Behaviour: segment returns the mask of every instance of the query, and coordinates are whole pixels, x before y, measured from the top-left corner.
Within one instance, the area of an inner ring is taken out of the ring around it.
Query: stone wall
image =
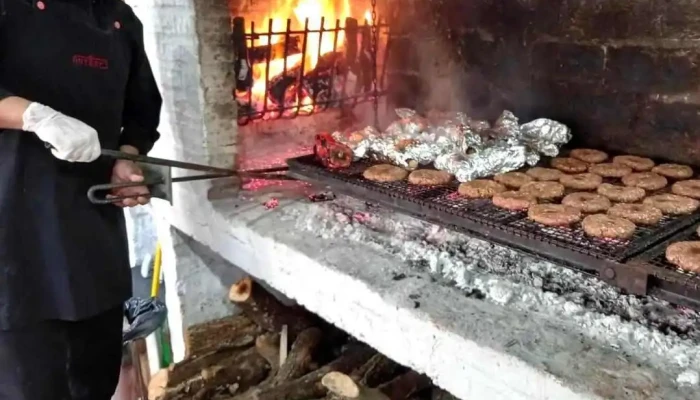
[[[700,152],[700,95],[697,88],[700,83],[700,1],[636,0],[515,0],[506,2],[491,0],[445,0],[406,2],[415,4],[417,14],[427,20],[422,35],[427,31],[439,45],[410,45],[420,61],[412,63],[422,75],[421,98],[430,96],[452,100],[450,105],[492,117],[503,108],[512,109],[520,118],[549,117],[563,121],[573,127],[577,144],[581,144],[698,164]],[[461,68],[445,67],[457,63]],[[433,61],[448,57],[449,61]],[[452,81],[453,85],[440,84]]]
[[[143,0],[128,1],[143,24],[146,50],[164,100],[160,126],[161,138],[149,155],[183,161],[231,167],[235,160],[237,127],[235,123],[235,105],[231,100],[229,67],[231,54],[228,42],[229,33],[227,4],[225,0]],[[223,261],[173,228],[169,219],[163,216],[171,212],[172,206],[157,198],[142,220],[146,225],[154,223],[157,238],[163,246],[163,269],[168,317],[174,360],[179,362],[186,354],[184,332],[189,326],[233,313],[233,308],[225,299],[226,288],[241,272],[230,264]],[[173,205],[178,208],[177,213],[187,220],[193,209],[204,209],[210,205],[204,201],[210,182],[200,182],[191,186],[182,182],[173,186],[174,199]],[[134,229],[131,241],[136,259],[140,241],[149,241],[151,226],[138,232]],[[175,176],[182,175],[181,170],[173,170]],[[140,222],[133,220],[135,229]]]

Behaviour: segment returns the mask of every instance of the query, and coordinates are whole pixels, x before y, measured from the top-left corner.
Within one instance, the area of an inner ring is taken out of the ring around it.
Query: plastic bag
[[[130,326],[123,331],[123,343],[125,344],[135,340],[147,337],[158,329],[165,321],[167,314],[167,309],[164,302],[156,298],[150,298],[146,299],[138,298],[131,298],[124,303],[124,314]]]

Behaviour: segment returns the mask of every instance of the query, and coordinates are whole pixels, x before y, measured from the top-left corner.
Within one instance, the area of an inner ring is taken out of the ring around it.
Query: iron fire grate
[[[348,169],[332,171],[326,169],[317,163],[311,155],[288,160],[291,174],[304,179],[308,179],[331,186],[336,191],[365,200],[373,201],[420,218],[455,228],[545,257],[566,263],[572,260],[576,254],[584,256],[584,264],[588,263],[590,258],[615,262],[621,262],[641,253],[682,229],[700,220],[700,213],[674,218],[665,217],[658,225],[651,227],[638,227],[633,237],[628,240],[608,240],[589,237],[583,231],[579,224],[566,228],[548,227],[529,220],[526,212],[509,211],[494,206],[490,200],[477,200],[465,199],[456,193],[457,183],[444,187],[425,187],[410,185],[406,181],[383,183],[363,179],[362,172],[373,163],[363,161],[355,163]],[[556,252],[562,248],[565,252]]]

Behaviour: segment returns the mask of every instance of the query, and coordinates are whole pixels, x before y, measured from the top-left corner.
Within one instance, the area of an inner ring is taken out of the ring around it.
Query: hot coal
[[[354,89],[352,84],[356,78],[349,68],[342,53],[338,52],[330,52],[321,56],[315,68],[308,72],[299,80],[302,65],[298,65],[289,69],[286,73],[271,78],[268,87],[268,96],[274,107],[286,109],[298,106],[303,106],[302,100],[306,97],[312,99],[312,103],[322,105],[322,108],[331,107],[338,107],[340,103],[338,100],[353,94]]]

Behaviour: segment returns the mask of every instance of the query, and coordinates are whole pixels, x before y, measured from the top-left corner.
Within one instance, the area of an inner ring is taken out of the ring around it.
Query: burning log
[[[260,285],[254,282],[249,278],[244,278],[232,286],[229,293],[229,299],[237,305],[244,313],[259,326],[267,331],[276,333],[281,331],[284,325],[288,326],[291,341],[303,330],[312,326],[312,319],[308,312],[299,307],[288,307],[284,305]]]
[[[269,45],[263,45],[254,47],[248,49],[248,59],[251,64],[262,63],[266,62],[268,60],[282,59],[302,52],[301,45],[301,41],[299,36],[290,36],[290,37],[277,43]]]
[[[319,103],[328,101],[340,92],[336,86],[342,75],[347,68],[343,54],[339,52],[329,52],[320,57],[317,64],[312,70],[305,73],[300,80],[301,69],[303,65],[299,64],[291,68],[286,72],[272,78],[268,87],[269,98],[274,105],[281,108],[285,107],[304,106],[301,102],[304,97],[308,97]]]

